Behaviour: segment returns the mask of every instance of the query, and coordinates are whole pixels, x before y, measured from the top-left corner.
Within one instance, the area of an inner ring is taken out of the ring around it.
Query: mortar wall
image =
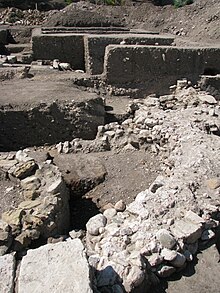
[[[62,62],[66,62],[70,63],[73,69],[80,69],[84,70],[85,67],[84,62],[84,46],[83,35],[69,34],[70,35],[65,34],[51,35],[38,35],[33,34],[32,38],[32,42],[33,56],[34,60],[49,60],[58,59]]]
[[[171,45],[175,39],[171,37],[164,37],[156,35],[155,36],[151,35],[152,36],[140,35],[129,35],[108,35],[110,36],[101,35],[85,36],[85,62],[86,72],[93,75],[96,74],[100,74],[103,72],[103,68],[105,51],[106,47],[111,44],[120,44],[122,41],[130,45]]]
[[[109,85],[128,85],[133,86],[143,84],[151,90],[158,92],[161,89],[167,88],[171,85],[175,83],[177,79],[186,78],[194,82],[196,82],[201,74],[208,68],[214,68],[220,73],[220,48],[188,48],[145,46],[131,46],[111,45],[106,48],[104,67],[104,78]]]

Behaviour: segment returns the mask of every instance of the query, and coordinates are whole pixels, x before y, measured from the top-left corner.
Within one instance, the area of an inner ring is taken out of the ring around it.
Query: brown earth
[[[193,4],[176,9],[173,5],[157,6],[148,1],[144,3],[134,2],[127,2],[127,5],[117,6],[110,6],[96,5],[86,2],[81,2],[75,3],[56,13],[49,18],[44,25],[53,26],[61,25],[66,26],[94,26],[96,23],[99,26],[108,26],[110,20],[112,25],[120,25],[135,28],[149,30],[156,30],[160,32],[175,34],[182,43],[186,39],[191,42],[200,42],[203,44],[215,44],[220,42],[220,2],[217,0],[195,0]],[[82,21],[81,15],[83,15],[83,19]]]

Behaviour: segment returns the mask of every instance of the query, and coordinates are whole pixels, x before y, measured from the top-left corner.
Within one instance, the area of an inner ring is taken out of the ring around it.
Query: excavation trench
[[[30,105],[19,106],[9,105],[1,107],[0,116],[0,150],[5,151],[16,150],[32,146],[38,146],[55,144],[61,141],[71,140],[77,137],[84,139],[94,139],[97,131],[97,127],[104,124],[105,112],[103,102],[101,98],[96,98],[94,99],[76,103],[67,101],[68,102],[61,102],[43,103],[34,106]]]

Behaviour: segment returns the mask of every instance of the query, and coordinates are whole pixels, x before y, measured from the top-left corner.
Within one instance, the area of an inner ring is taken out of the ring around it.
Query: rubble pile
[[[0,25],[12,25],[10,24],[17,25],[23,25],[27,26],[32,25],[39,25],[43,23],[56,12],[56,10],[52,10],[47,12],[43,11],[35,10],[28,9],[30,10],[22,10],[15,8],[8,8],[0,12]]]
[[[140,120],[139,126],[144,125],[149,113],[153,113],[151,125],[156,124],[155,121],[162,121],[158,125],[165,133],[167,141],[162,148],[162,153],[164,152],[163,174],[159,176],[148,189],[138,194],[134,202],[128,205],[124,211],[115,207],[105,210],[104,214],[91,218],[87,224],[87,245],[90,265],[96,269],[96,284],[98,291],[103,292],[104,288],[121,288],[118,292],[123,292],[124,287],[126,292],[130,292],[144,282],[153,283],[157,281],[157,277],[164,278],[185,268],[187,262],[191,262],[198,249],[198,242],[210,241],[215,235],[214,230],[219,224],[220,217],[218,200],[220,183],[219,172],[220,165],[217,159],[219,154],[219,136],[213,134],[219,134],[219,105],[212,96],[202,93],[190,87],[179,89],[181,82],[176,89],[177,94],[164,97],[147,99],[141,104],[137,102],[139,106],[134,116],[134,121]],[[171,98],[176,100],[175,107],[179,109],[170,110]],[[169,109],[162,110],[160,104],[169,103]],[[154,145],[157,149],[161,154],[161,148],[156,141]],[[206,131],[208,125],[209,132]]]
[[[40,238],[45,239],[54,235],[66,233],[69,228],[69,192],[63,180],[60,172],[56,166],[52,165],[50,160],[48,160],[43,163],[39,164],[24,151],[18,151],[15,157],[10,155],[5,157],[0,157],[0,167],[7,175],[11,181],[15,182],[21,187],[23,198],[23,200],[15,209],[3,212],[1,221],[0,222],[0,233],[1,237],[0,248],[0,254],[3,255],[9,251],[13,250],[18,251],[22,250],[30,245],[32,241]]]
[[[219,110],[217,102],[213,96],[205,92],[195,88],[188,84],[186,80],[179,80],[177,86],[172,87],[172,94],[161,96],[151,95],[144,99],[136,99],[131,102],[127,110],[127,118],[121,123],[115,122],[99,126],[95,141],[87,141],[76,138],[71,141],[61,142],[56,146],[59,153],[97,152],[109,150],[116,150],[120,151],[144,149],[149,149],[156,153],[169,151],[170,147],[167,143],[176,127],[176,121],[174,126],[168,124],[167,116],[173,114],[179,116],[178,112],[187,109],[187,115],[194,115],[193,125],[199,129],[204,130],[210,133],[218,134],[220,126],[219,121]],[[197,118],[199,114],[199,120]]]
[[[214,238],[220,219],[219,203],[220,185],[219,139],[220,129],[220,103],[210,94],[192,86],[187,80],[179,80],[176,86],[172,86],[172,94],[164,96],[149,95],[146,99],[136,99],[128,106],[128,117],[121,123],[112,123],[100,126],[94,141],[78,139],[61,143],[51,148],[57,149],[59,153],[85,153],[109,150],[120,152],[134,152],[142,149],[156,153],[160,158],[162,171],[149,188],[139,193],[133,202],[127,205],[121,200],[89,220],[86,225],[86,234],[84,241],[88,260],[87,264],[80,239],[84,238],[82,231],[72,230],[67,237],[61,237],[56,241],[66,241],[62,244],[49,244],[29,253],[22,259],[19,280],[20,291],[39,281],[37,275],[31,274],[26,264],[31,262],[31,270],[35,271],[39,264],[34,255],[39,252],[43,256],[41,266],[46,267],[52,262],[57,269],[55,258],[60,255],[69,257],[68,250],[77,244],[81,255],[84,255],[82,261],[87,277],[86,290],[96,292],[145,292],[150,285],[158,283],[160,278],[165,278],[184,269],[188,263],[193,261],[200,243],[207,243]],[[3,213],[0,224],[1,234],[1,255],[14,250],[18,251],[28,247],[30,242],[40,237],[47,238],[55,235],[61,235],[68,226],[68,192],[60,172],[50,159],[40,163],[30,157],[26,151],[18,151],[15,157],[10,155],[0,160],[1,171],[7,172],[9,179],[18,181],[22,190],[24,199],[16,209]],[[82,268],[73,269],[69,260],[66,276],[73,271],[75,277]],[[55,278],[58,284],[60,279],[55,268],[51,275],[51,280]],[[10,264],[8,281],[12,279],[11,274],[14,261],[13,256]],[[53,289],[54,281],[47,284],[48,292]],[[41,283],[48,282],[39,274]],[[63,289],[73,285],[67,282]],[[80,292],[80,288],[76,288],[76,292]],[[51,257],[49,262],[47,255]]]

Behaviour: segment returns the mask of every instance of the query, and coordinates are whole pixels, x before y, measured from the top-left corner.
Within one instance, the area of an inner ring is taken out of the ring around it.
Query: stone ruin
[[[3,56],[0,65],[0,79],[24,78],[34,69],[51,66],[53,59],[69,64],[72,85],[85,89],[86,96],[80,101],[65,100],[65,102],[51,101],[44,105],[34,104],[23,110],[25,115],[18,116],[17,109],[3,104],[1,108],[0,161],[0,177],[9,180],[13,186],[7,189],[8,193],[16,191],[21,196],[13,209],[2,212],[0,227],[0,286],[1,292],[29,292],[36,288],[37,292],[118,292],[146,292],[161,279],[183,270],[194,258],[201,244],[206,244],[215,239],[220,220],[219,201],[220,187],[219,138],[220,130],[219,77],[220,67],[219,58],[220,48],[192,48],[175,46],[174,38],[150,32],[113,28],[42,28],[33,30],[31,45],[7,45],[8,29],[0,29],[0,38],[3,48],[16,56]],[[72,192],[89,191],[105,179],[106,169],[99,161],[88,157],[84,163],[83,154],[109,151],[122,152],[136,152],[140,150],[151,152],[160,158],[161,172],[148,188],[140,192],[130,204],[126,204],[121,200],[105,208],[104,212],[91,217],[86,224],[86,231],[70,229],[69,200]],[[75,162],[74,178],[62,173],[62,162],[55,165],[50,152],[43,156],[35,155],[40,151],[26,148],[33,146],[41,146],[46,143],[53,145],[52,150],[64,155],[82,154],[79,162]],[[106,105],[102,95],[129,96],[130,101],[124,114],[114,116],[116,121],[106,122]],[[30,125],[38,120],[42,120],[41,131],[25,140],[25,134],[31,131]],[[87,165],[93,166],[95,175],[84,173]],[[49,123],[58,113],[63,115],[56,123]],[[60,137],[58,131],[67,128],[71,130],[68,136],[64,131]],[[22,129],[15,127],[27,118]],[[200,78],[200,86],[194,86]],[[11,123],[11,115],[17,119]]]

